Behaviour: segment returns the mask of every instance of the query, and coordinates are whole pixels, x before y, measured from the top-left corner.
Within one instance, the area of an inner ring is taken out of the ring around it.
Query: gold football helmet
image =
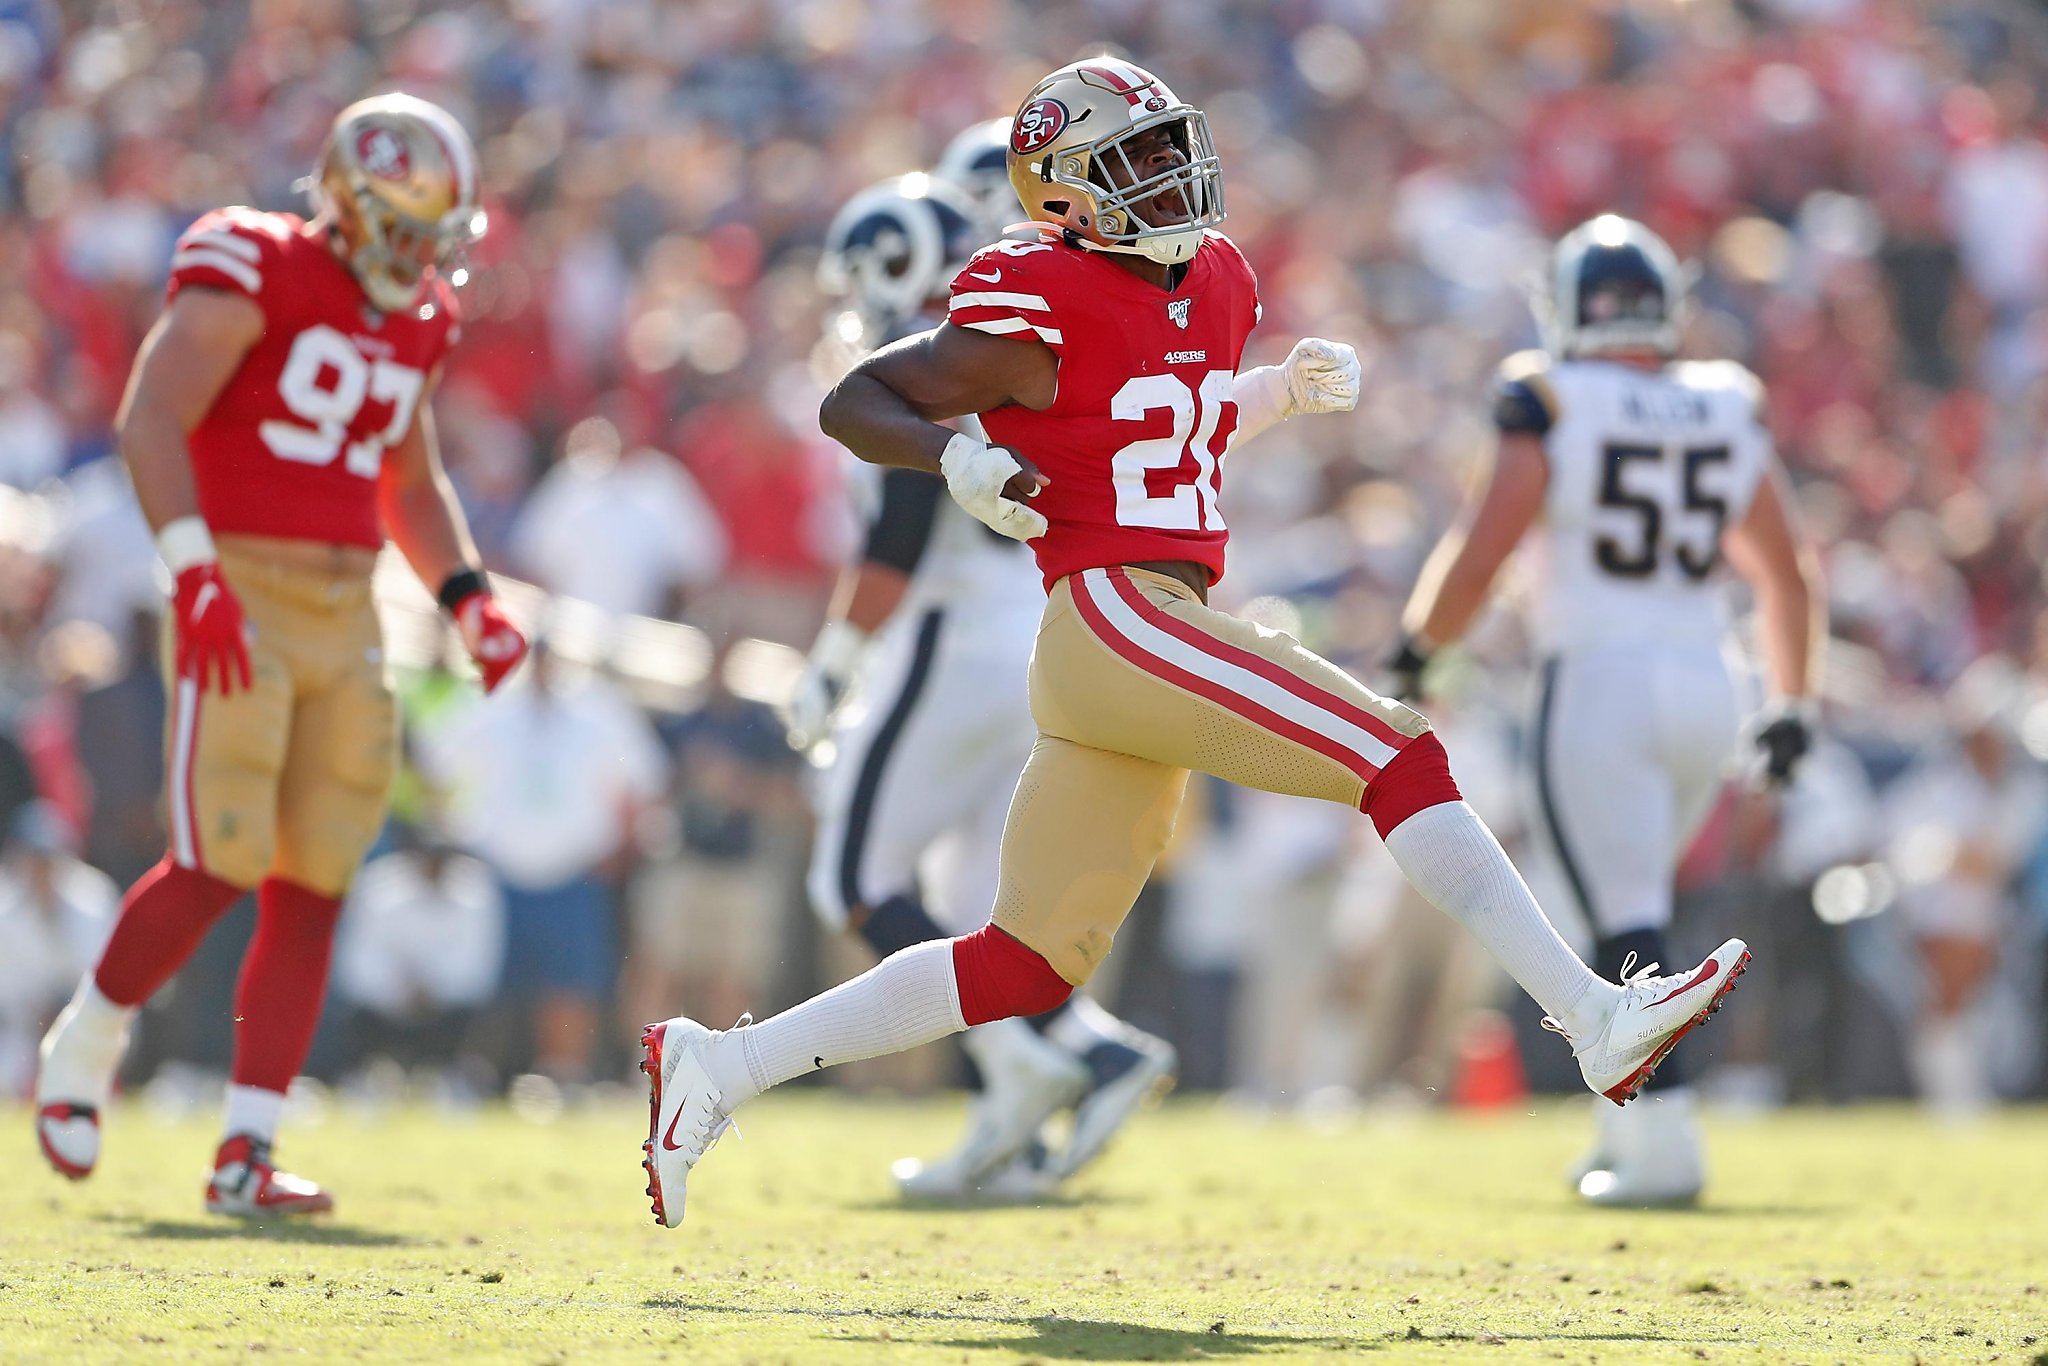
[[[488,220],[478,201],[477,155],[468,134],[445,109],[410,95],[392,92],[353,103],[335,117],[311,191],[317,208],[330,214],[346,248],[346,260],[373,305],[388,312],[409,308],[418,300],[430,270],[446,274],[454,285],[462,284],[461,253],[484,234]]]
[[[1202,111],[1179,100],[1159,78],[1127,61],[1105,56],[1077,62],[1047,75],[1028,95],[1010,123],[1008,176],[1031,219],[1055,224],[1097,249],[1141,254],[1166,265],[1192,258],[1206,231],[1226,218],[1220,164]],[[1129,153],[1134,139],[1163,126],[1176,156],[1161,168],[1156,158],[1141,165]]]

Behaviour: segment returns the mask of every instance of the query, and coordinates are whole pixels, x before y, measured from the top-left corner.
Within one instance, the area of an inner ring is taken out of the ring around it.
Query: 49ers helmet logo
[[[358,136],[355,148],[358,160],[366,172],[381,179],[397,180],[406,178],[411,170],[410,155],[402,139],[389,128],[371,127],[363,130]]]
[[[1041,98],[1030,103],[1020,110],[1014,122],[1010,143],[1013,153],[1027,156],[1043,148],[1058,136],[1069,122],[1067,107],[1057,99]]]

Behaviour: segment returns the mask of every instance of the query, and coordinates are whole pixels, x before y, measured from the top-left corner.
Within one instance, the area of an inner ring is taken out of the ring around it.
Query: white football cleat
[[[40,1151],[54,1169],[71,1180],[82,1180],[93,1172],[100,1150],[100,1115],[109,1099],[129,1031],[126,1017],[112,1025],[102,1018],[110,1007],[89,1018],[76,997],[61,1011],[41,1041],[35,1095],[37,1140]]]
[[[1052,1194],[1059,1181],[1048,1167],[1048,1154],[1045,1145],[1034,1136],[1017,1155],[973,1183],[962,1176],[958,1165],[944,1162],[929,1164],[915,1158],[902,1158],[892,1164],[891,1173],[903,1198],[911,1200],[942,1202],[984,1201],[994,1203],[1021,1203],[1042,1199]]]
[[[331,1212],[335,1205],[332,1196],[312,1181],[278,1170],[272,1162],[270,1144],[244,1134],[226,1138],[216,1153],[215,1168],[206,1190],[205,1207],[209,1213],[245,1219],[262,1219],[274,1216],[296,1216]]]
[[[1080,1099],[1090,1080],[1088,1069],[1069,1053],[1044,1039],[1019,1019],[1014,1040],[986,1026],[971,1032],[965,1041],[982,1074],[984,1089],[972,1112],[969,1130],[953,1153],[933,1165],[934,1170],[952,1170],[969,1187],[979,1187],[987,1177],[1010,1163],[1035,1139],[1046,1120]],[[995,1025],[1007,1029],[1012,1021],[997,1021]],[[987,1045],[1002,1038],[1000,1049]]]
[[[1139,1106],[1172,1086],[1178,1065],[1177,1051],[1166,1041],[1125,1024],[1120,1040],[1098,1044],[1083,1059],[1091,1074],[1091,1087],[1076,1105],[1073,1129],[1067,1146],[1053,1160],[1052,1171],[1060,1178],[1071,1176],[1097,1157]]]
[[[1588,1087],[1620,1106],[1632,1099],[1675,1045],[1716,1010],[1752,957],[1743,939],[1731,938],[1689,974],[1657,976],[1654,962],[1628,977],[1634,957],[1624,962],[1620,994],[1599,1026],[1582,1039],[1573,1036],[1556,1020],[1545,1018],[1545,1027],[1568,1036]]]
[[[972,1104],[967,1132],[951,1152],[929,1164],[909,1157],[891,1165],[900,1194],[913,1199],[954,1200],[977,1196],[992,1175],[1007,1168],[1036,1138],[1045,1121],[1080,1098],[1091,1078],[1087,1068],[1069,1053],[1046,1040],[1020,1018],[989,1022],[971,1029],[962,1041],[982,1076],[983,1089]]]
[[[647,1026],[642,1035],[643,1054],[642,1069],[650,1079],[650,1130],[643,1147],[648,1194],[656,1221],[666,1227],[678,1227],[684,1218],[687,1181],[690,1171],[733,1122],[704,1062],[705,1048],[721,1034],[687,1018],[679,1017]]]
[[[1576,1187],[1582,1198],[1595,1205],[1622,1207],[1660,1207],[1689,1206],[1697,1202],[1705,1181],[1703,1146],[1695,1098],[1689,1087],[1678,1087],[1644,1094],[1635,1105],[1612,1111],[1608,1163],[1585,1174]]]
[[[35,1118],[38,1146],[43,1156],[58,1173],[74,1181],[85,1179],[95,1168],[100,1148],[99,1112],[95,1107],[69,1102],[60,1101],[38,1105]]]

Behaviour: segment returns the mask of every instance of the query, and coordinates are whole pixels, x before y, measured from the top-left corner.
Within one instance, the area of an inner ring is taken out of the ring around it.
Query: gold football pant
[[[328,896],[343,893],[383,821],[397,758],[397,713],[386,674],[368,574],[315,570],[272,560],[224,542],[219,553],[224,576],[248,614],[253,687],[226,695],[175,675],[172,621],[164,625],[164,663],[169,702],[167,788],[174,861],[243,888],[274,875]]]
[[[1030,699],[1040,734],[1014,795],[1004,835],[994,923],[1044,957],[1069,983],[1082,984],[1093,973],[1171,834],[1190,769],[1242,785],[1363,807],[1373,779],[1407,744],[1429,730],[1422,717],[1397,701],[1379,696],[1290,636],[1209,608],[1184,583],[1134,567],[1084,570],[1055,584],[1040,626],[1030,670]]]

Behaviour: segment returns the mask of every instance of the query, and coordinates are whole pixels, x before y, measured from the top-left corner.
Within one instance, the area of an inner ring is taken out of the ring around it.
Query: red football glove
[[[528,652],[528,641],[488,592],[476,591],[461,599],[452,612],[468,653],[479,669],[486,694],[492,692],[515,668]]]
[[[217,560],[190,565],[176,576],[173,600],[176,640],[176,666],[179,677],[194,679],[202,693],[207,690],[210,677],[217,677],[221,694],[229,695],[239,687],[245,691],[252,687],[252,669],[246,634],[245,612],[222,574]]]

